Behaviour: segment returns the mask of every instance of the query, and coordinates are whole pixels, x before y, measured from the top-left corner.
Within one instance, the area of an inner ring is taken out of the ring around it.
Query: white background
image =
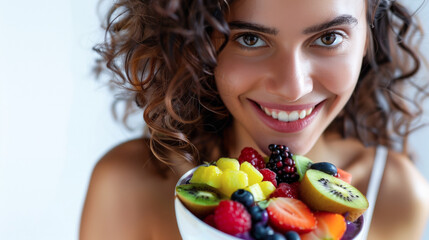
[[[97,160],[113,146],[127,139],[138,136],[140,132],[130,132],[113,120],[110,110],[113,97],[108,88],[95,79],[91,71],[96,55],[91,49],[93,45],[101,40],[103,36],[99,26],[100,22],[96,12],[97,0],[58,0],[16,1],[0,0],[0,174],[0,239],[13,240],[55,240],[77,239],[80,214],[91,171]],[[417,165],[429,180],[429,152],[427,148],[429,128],[425,128],[412,136],[411,142],[418,155]],[[418,12],[423,22],[429,22],[429,6]],[[426,36],[423,43],[424,50],[429,53],[429,42]],[[413,1],[413,9],[417,9],[418,1]],[[424,239],[429,239],[427,232]],[[428,24],[425,32],[429,32]]]

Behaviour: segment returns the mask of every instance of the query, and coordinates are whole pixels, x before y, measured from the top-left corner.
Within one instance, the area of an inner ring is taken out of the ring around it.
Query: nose
[[[311,65],[309,61],[305,59],[305,56],[297,50],[296,51],[284,52],[277,51],[271,58],[268,76],[266,83],[266,87],[268,91],[292,102],[296,101],[313,90],[313,81],[311,77]]]

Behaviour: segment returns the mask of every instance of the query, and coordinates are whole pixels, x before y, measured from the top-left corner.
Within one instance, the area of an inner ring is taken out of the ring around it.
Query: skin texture
[[[232,13],[229,18],[229,22],[255,23],[266,28],[275,29],[275,34],[253,31],[246,28],[234,29],[231,34],[231,41],[220,55],[216,75],[216,82],[222,99],[234,117],[234,135],[239,136],[240,148],[249,145],[256,145],[263,151],[269,144],[274,142],[289,146],[292,152],[306,154],[324,130],[340,111],[352,93],[359,75],[359,71],[365,50],[366,36],[366,22],[364,1],[345,2],[340,0],[334,1],[312,1],[308,0],[293,4],[289,1],[273,1],[272,5],[259,1],[240,1],[232,5]],[[302,105],[309,106],[323,105],[310,124],[302,130],[285,133],[272,128],[265,124],[258,113],[263,111],[253,106],[255,102],[259,105],[271,106],[277,109],[303,110]],[[339,25],[314,31],[308,31],[324,23],[330,22],[340,16],[351,16],[355,21],[343,23]],[[246,33],[259,38],[263,44],[258,43],[252,46],[241,44]],[[320,41],[331,33],[342,39],[330,46]],[[309,7],[320,10],[310,16],[302,15]]]
[[[246,146],[254,147],[262,153],[270,143],[281,143],[290,147],[293,152],[306,155],[314,161],[328,161],[353,174],[352,184],[365,194],[375,153],[375,148],[366,148],[356,139],[344,139],[336,134],[323,132],[330,122],[337,116],[352,93],[357,81],[362,59],[365,53],[367,38],[364,1],[324,0],[319,1],[305,0],[272,0],[268,1],[247,0],[234,2],[228,20],[232,22],[247,23],[245,30],[242,24],[236,24],[231,33],[231,40],[219,57],[219,63],[215,73],[216,83],[222,99],[234,117],[233,125],[227,133],[229,156],[238,157],[240,150]],[[81,240],[114,239],[180,239],[174,215],[174,188],[177,181],[193,165],[177,160],[175,166],[165,169],[166,178],[159,175],[145,139],[138,139],[121,144],[107,153],[94,168],[82,215],[80,234]],[[428,214],[429,186],[408,158],[390,150],[368,239],[420,239]],[[280,131],[270,126],[253,102],[276,108],[296,109],[318,104],[318,110],[309,122],[298,130],[294,127],[287,127]],[[337,49],[329,49],[323,41],[327,42],[327,32],[343,33],[343,40]],[[315,31],[315,26],[331,21],[339,16],[352,16],[355,20]],[[276,31],[264,32],[248,29],[248,22]],[[254,43],[258,47],[254,49],[243,48],[242,43]],[[255,35],[265,42],[255,41]],[[243,37],[245,33],[254,35]]]

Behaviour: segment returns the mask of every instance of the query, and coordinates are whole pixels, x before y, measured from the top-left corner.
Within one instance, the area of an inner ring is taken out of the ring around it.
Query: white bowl
[[[186,208],[182,203],[176,195],[175,200],[175,210],[176,218],[179,229],[181,235],[183,240],[202,240],[200,239],[209,240],[243,240],[241,239],[225,233],[214,228],[204,222],[197,217]],[[194,172],[198,167],[195,167],[183,175],[179,180],[176,186],[187,183],[187,182],[191,177]],[[353,239],[358,240],[362,240],[362,227],[356,233]],[[361,218],[360,221],[364,221]],[[364,224],[362,222],[361,226]]]

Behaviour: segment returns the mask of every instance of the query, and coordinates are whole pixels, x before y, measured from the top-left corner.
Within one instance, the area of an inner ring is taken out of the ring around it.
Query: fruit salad
[[[176,197],[200,222],[213,229],[229,235],[231,239],[278,239],[293,240],[300,239],[304,240],[323,239],[345,240],[352,239],[358,234],[362,226],[363,219],[362,214],[368,207],[368,201],[362,193],[351,185],[351,174],[327,162],[320,162],[316,163],[304,156],[292,154],[286,146],[271,144],[269,148],[272,154],[265,159],[255,150],[249,147],[244,148],[238,158],[220,158],[216,162],[199,166],[181,179],[176,187]]]

